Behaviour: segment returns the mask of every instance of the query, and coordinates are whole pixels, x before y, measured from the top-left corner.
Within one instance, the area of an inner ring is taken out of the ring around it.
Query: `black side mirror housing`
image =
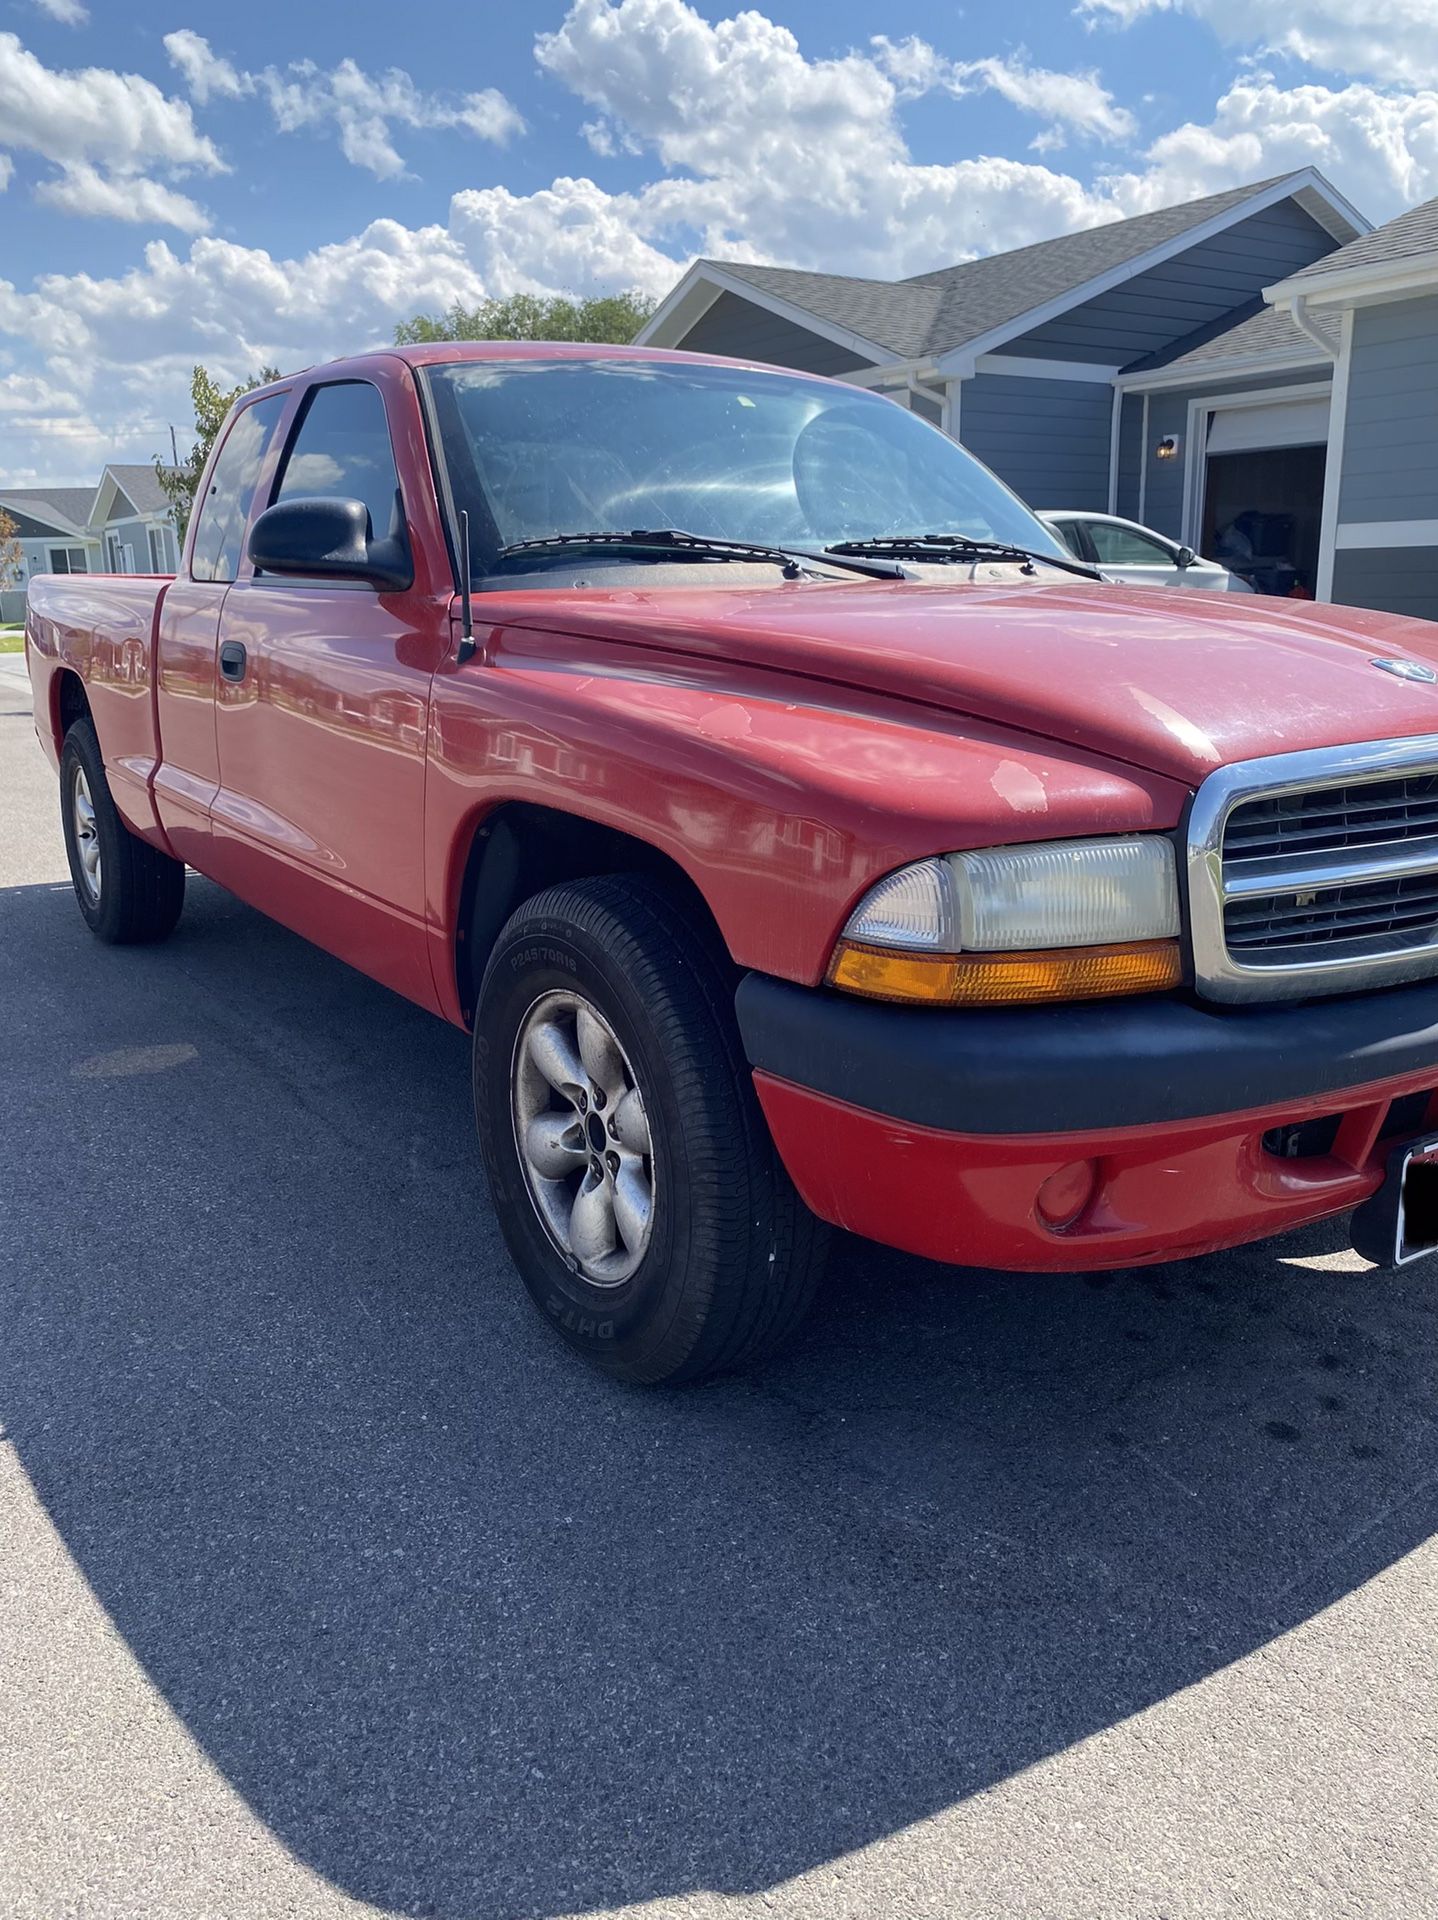
[[[391,535],[379,541],[372,537],[369,512],[361,500],[349,498],[311,498],[277,502],[263,512],[255,522],[249,538],[249,555],[258,571],[309,578],[364,581],[383,591],[401,591],[413,583],[413,564],[402,536]]]
[[[1185,570],[1195,563],[1197,556],[1193,548],[1184,544],[1179,548],[1175,558],[1175,563],[1178,569]]]

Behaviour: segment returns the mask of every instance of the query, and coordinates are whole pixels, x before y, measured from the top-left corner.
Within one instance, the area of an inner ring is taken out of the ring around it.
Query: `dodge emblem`
[[[1371,659],[1370,664],[1384,671],[1409,681],[1431,683],[1438,680],[1438,671],[1428,665],[1409,660],[1385,657]]]

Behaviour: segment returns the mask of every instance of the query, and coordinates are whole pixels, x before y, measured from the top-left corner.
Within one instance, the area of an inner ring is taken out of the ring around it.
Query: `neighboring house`
[[[177,544],[172,512],[153,465],[107,465],[94,496],[88,523],[91,533],[102,541],[105,557],[104,571],[112,573],[174,573],[177,568]]]
[[[1264,288],[1330,262],[1347,243],[1362,245],[1370,224],[1312,168],[894,283],[700,259],[662,304],[638,337],[646,343],[779,363],[883,390],[954,435],[1034,505],[1118,512],[1211,554],[1260,546],[1261,582],[1271,590],[1317,592],[1328,413],[1337,332],[1264,306]]]
[[[20,578],[0,592],[0,622],[23,619],[26,586],[34,574],[48,572],[175,572],[178,548],[173,518],[153,466],[107,465],[97,488],[0,488],[0,507],[16,524],[22,552]]]
[[[1319,594],[1341,602],[1438,619],[1438,205],[1438,198],[1418,206],[1268,289],[1267,298],[1319,333],[1336,355],[1318,567]]]
[[[0,508],[16,525],[22,555],[19,578],[0,589],[0,621],[22,619],[26,586],[33,574],[47,572],[93,571],[99,565],[100,545],[88,532],[88,519],[95,492],[88,488],[0,488]]]

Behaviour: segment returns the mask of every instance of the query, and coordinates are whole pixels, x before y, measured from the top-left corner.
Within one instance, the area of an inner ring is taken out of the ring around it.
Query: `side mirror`
[[[1185,570],[1194,564],[1197,558],[1195,551],[1190,546],[1184,545],[1179,548],[1175,558],[1175,564],[1178,569]]]
[[[360,500],[348,498],[315,498],[276,502],[258,517],[249,536],[249,555],[258,571],[310,578],[365,581],[384,591],[401,591],[413,583],[413,567],[402,540],[392,536],[383,540],[372,539],[368,509]]]

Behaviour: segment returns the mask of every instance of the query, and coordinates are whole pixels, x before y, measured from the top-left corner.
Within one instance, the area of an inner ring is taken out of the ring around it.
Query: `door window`
[[[1156,538],[1131,528],[1096,520],[1088,523],[1088,531],[1098,562],[1107,566],[1160,566],[1171,569],[1175,566],[1175,552]]]
[[[364,382],[342,382],[316,388],[309,397],[285,457],[274,501],[329,497],[361,500],[369,512],[371,538],[378,540],[404,533],[398,478],[382,397],[376,387]]]
[[[1087,560],[1089,557],[1085,550],[1081,525],[1074,521],[1053,521],[1047,523],[1075,556],[1081,560]]]
[[[235,578],[254,492],[265,455],[285,405],[286,394],[273,394],[253,403],[235,418],[213,469],[209,488],[202,502],[191,555],[190,571],[193,579],[230,582]]]

